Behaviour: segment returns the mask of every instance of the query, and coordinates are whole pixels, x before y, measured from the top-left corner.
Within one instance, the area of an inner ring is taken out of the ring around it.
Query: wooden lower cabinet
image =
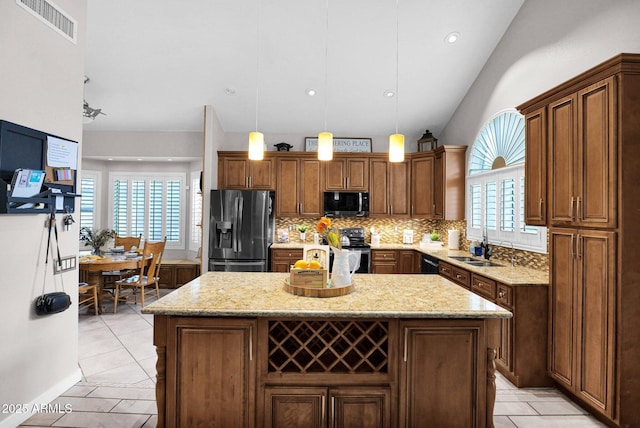
[[[303,258],[303,249],[271,249],[271,272],[289,272],[291,265],[295,264],[296,261]]]
[[[484,428],[492,425],[495,396],[495,369],[493,362],[497,345],[498,319],[471,319],[319,318],[312,317],[252,318],[198,317],[154,315],[154,343],[158,353],[156,394],[159,427],[205,427],[308,428],[469,427]]]
[[[474,427],[485,426],[486,420],[493,420],[492,411],[488,416],[484,409],[487,404],[485,371],[479,368],[487,363],[487,348],[481,345],[485,342],[483,321],[469,320],[450,325],[427,321],[419,322],[400,322],[403,339],[403,350],[400,380],[400,420],[403,427]]]
[[[529,284],[510,286],[445,262],[439,261],[439,274],[484,298],[495,303],[512,312],[513,318],[500,320],[500,334],[496,360],[497,369],[512,383],[518,387],[539,387],[552,385],[552,379],[547,375],[548,299],[548,286]]]
[[[280,427],[295,428],[324,428],[328,427],[379,428],[386,428],[391,427],[391,396],[389,388],[365,387],[358,388],[350,387],[331,387],[327,388],[309,387],[266,387],[265,392],[265,428],[276,428]]]
[[[200,276],[200,266],[198,262],[187,260],[168,260],[163,262],[160,268],[159,275],[160,278],[159,283],[159,288],[166,288],[175,289]]]
[[[399,250],[398,252],[397,273],[408,274],[420,273],[420,253],[412,250]]]
[[[398,269],[398,264],[397,251],[393,250],[371,250],[371,274],[392,274],[397,273]]]
[[[607,231],[561,228],[550,228],[551,277],[552,281],[550,301],[550,334],[549,371],[554,380],[592,408],[611,419],[615,419],[615,385],[614,370],[616,362],[614,356],[615,345],[616,265],[616,233]]]
[[[154,321],[154,331],[156,346],[158,346],[157,335],[165,332],[166,348],[159,347],[157,368],[159,372],[157,382],[165,386],[163,395],[157,395],[159,413],[157,426],[178,427],[214,426],[225,427],[254,427],[255,384],[256,374],[254,335],[256,330],[256,321],[249,319],[220,319],[189,317],[156,317]],[[166,377],[161,369],[166,361]]]

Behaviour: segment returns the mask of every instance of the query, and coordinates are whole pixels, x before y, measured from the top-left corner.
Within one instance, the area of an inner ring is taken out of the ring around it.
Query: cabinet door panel
[[[434,156],[421,158],[412,160],[412,217],[434,218]]]
[[[265,428],[277,428],[281,427],[294,428],[321,428],[326,426],[325,413],[327,390],[324,388],[265,388],[265,419],[264,424]]]
[[[347,162],[348,167],[347,186],[348,189],[358,191],[367,191],[369,187],[368,166],[368,159],[364,158],[359,159],[348,159]]]
[[[551,282],[549,291],[550,295],[550,302],[549,359],[548,366],[552,376],[555,380],[567,387],[572,387],[574,382],[573,372],[575,319],[574,286],[576,280],[574,259],[576,234],[574,229],[551,229],[549,241],[550,249],[550,268]]]
[[[616,150],[617,144],[615,124],[615,79],[611,77],[578,93],[578,126],[580,142],[578,150],[578,158],[582,167],[578,176],[579,200],[577,201],[576,212],[577,221],[581,226],[604,227],[616,227],[617,197]]]
[[[341,159],[335,159],[330,161],[325,164],[326,172],[325,174],[326,178],[326,183],[325,190],[336,190],[338,191],[346,189],[346,178],[347,174],[346,169],[346,162]]]
[[[547,143],[546,132],[547,128],[546,117],[546,106],[525,116],[526,138],[525,148],[526,152],[525,173],[525,224],[532,225],[546,226],[547,194]]]
[[[578,328],[577,377],[579,381],[576,386],[578,395],[601,409],[607,414],[611,415],[613,402],[613,372],[614,362],[615,284],[616,279],[615,258],[615,232],[587,231],[580,229],[577,239],[577,257],[579,261],[577,304]]]
[[[471,326],[467,328],[427,327],[417,327],[404,326],[406,362],[402,367],[400,387],[400,403],[403,403],[400,420],[404,422],[406,427],[472,427],[483,423],[476,420],[475,414],[482,414],[476,410],[485,404],[479,394],[479,384],[485,382],[474,369],[474,363],[480,357],[478,347],[478,331]],[[482,358],[487,358],[482,350]]]
[[[275,186],[273,178],[274,174],[273,168],[274,163],[272,159],[265,159],[261,161],[251,161],[251,172],[249,185],[251,189],[269,190],[275,190]]]
[[[299,183],[298,179],[299,167],[299,161],[296,159],[278,159],[276,168],[277,172],[276,208],[276,216],[281,217],[296,217],[298,214],[298,189]]]
[[[389,188],[390,214],[397,217],[409,217],[410,213],[410,166],[407,160],[406,162],[390,163],[389,166]]]
[[[549,106],[549,122],[550,168],[549,175],[550,207],[551,225],[570,225],[574,218],[576,179],[575,167],[576,163],[576,95],[571,95]]]
[[[391,426],[390,407],[390,393],[388,389],[376,387],[369,389],[333,389],[329,392],[330,396],[330,412],[329,416],[330,426],[337,428],[383,428]]]
[[[300,204],[300,215],[304,217],[319,217],[323,214],[322,210],[323,200],[321,191],[322,175],[321,161],[315,160],[301,160],[299,190],[298,196]]]
[[[512,318],[500,320],[500,345],[497,351],[497,359],[496,363],[502,364],[509,372],[513,371],[512,357],[513,341],[513,329],[514,319]]]
[[[323,388],[271,388],[267,387],[265,390],[265,428],[278,428],[282,427],[293,428],[324,428],[326,424],[325,413],[327,389]]]
[[[167,349],[177,350],[167,355],[167,366],[176,368],[175,376],[167,376],[167,385],[169,390],[178,391],[174,402],[167,401],[167,425],[187,427],[198,426],[225,426],[248,427],[254,426],[251,415],[255,412],[253,396],[255,373],[255,365],[251,358],[253,353],[250,348],[252,331],[255,331],[255,323],[251,321],[226,320],[215,326],[207,325],[207,320],[196,320],[188,318],[177,318],[169,331],[176,331],[175,337],[169,339]]]
[[[230,158],[224,157],[222,164],[222,184],[221,188],[228,189],[247,189],[247,178],[249,174],[249,161],[246,159]]]
[[[389,215],[389,204],[388,193],[389,195],[388,183],[389,165],[388,161],[381,159],[372,159],[369,164],[370,178],[370,217],[381,217]]]

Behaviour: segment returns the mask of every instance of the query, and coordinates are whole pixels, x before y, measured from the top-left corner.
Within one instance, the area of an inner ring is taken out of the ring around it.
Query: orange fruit
[[[311,260],[309,263],[309,268],[312,269],[321,269],[322,267],[320,263],[319,262],[315,260]]]
[[[309,263],[305,260],[299,260],[295,262],[294,267],[294,268],[303,269],[308,269],[309,267]]]

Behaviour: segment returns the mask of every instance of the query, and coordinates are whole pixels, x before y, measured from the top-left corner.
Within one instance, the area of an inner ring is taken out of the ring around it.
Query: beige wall
[[[199,132],[152,132],[130,131],[95,131],[85,130],[83,134],[83,157],[127,157],[188,159],[201,158],[203,153],[203,134]]]
[[[44,274],[44,262],[46,243],[45,214],[40,214],[0,215],[0,295],[0,335],[4,344],[0,347],[0,404],[46,404],[81,379],[77,356],[78,340],[77,307],[73,305],[65,312],[44,317],[34,316],[33,301],[41,293],[43,282],[49,292],[63,287],[77,303],[77,270],[53,277],[50,263],[45,281]],[[12,1],[0,1],[0,50],[2,57],[0,74],[0,118],[81,142],[82,136],[82,121],[81,110],[83,95],[86,2],[82,0],[55,0],[57,4],[79,22],[77,45],[60,36]],[[60,248],[62,256],[76,255],[78,248],[78,229],[74,226],[70,232],[60,232]],[[30,415],[1,412],[0,427],[14,427]]]
[[[637,26],[640,21],[640,2],[636,0],[562,0],[527,0],[524,4],[441,135],[439,141],[445,144],[472,145],[483,126],[495,114],[505,109],[514,107],[536,96],[621,52],[640,53],[640,39],[637,33]]]

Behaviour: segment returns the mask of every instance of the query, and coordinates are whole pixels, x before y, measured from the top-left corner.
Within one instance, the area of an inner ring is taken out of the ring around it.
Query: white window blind
[[[185,174],[177,173],[170,174],[166,173],[126,174],[113,173],[110,180],[112,196],[109,201],[114,205],[111,210],[113,227],[119,235],[128,236],[134,236],[142,234],[144,240],[153,241],[159,241],[167,237],[167,248],[183,249],[185,245],[183,235],[185,219],[183,204],[185,200],[184,192]]]
[[[202,194],[199,190],[200,186],[200,171],[191,172],[191,184],[190,188],[191,192],[191,207],[190,236],[189,249],[192,251],[198,251],[201,245],[202,229]]]
[[[92,171],[84,170],[82,173],[82,177],[80,183],[80,193],[82,196],[79,201],[80,207],[79,226],[80,228],[84,227],[95,228],[100,227],[99,214],[96,207],[99,200],[99,191],[100,173],[97,171]]]

